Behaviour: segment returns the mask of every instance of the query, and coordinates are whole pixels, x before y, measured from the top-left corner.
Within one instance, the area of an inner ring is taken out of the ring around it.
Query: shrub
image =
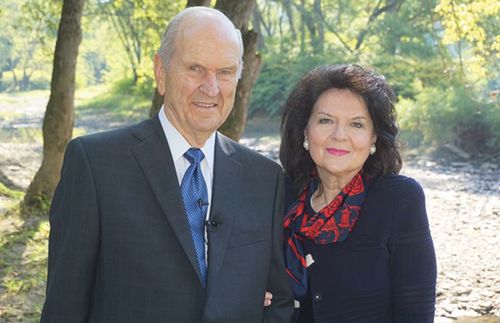
[[[435,87],[425,88],[415,96],[415,100],[404,98],[400,98],[397,106],[399,121],[402,131],[403,139],[410,137],[420,139],[422,143],[433,144],[442,144],[450,142],[469,152],[478,153],[485,153],[495,151],[500,151],[500,131],[497,126],[500,120],[500,112],[496,103],[484,103],[474,99],[471,93],[461,85],[454,85],[444,89]]]
[[[338,63],[332,55],[319,55],[305,54],[293,57],[289,57],[284,54],[282,55],[276,55],[264,58],[258,79],[253,89],[249,109],[249,116],[261,115],[273,117],[281,115],[281,108],[290,92],[296,84],[299,79],[307,72],[320,65]]]

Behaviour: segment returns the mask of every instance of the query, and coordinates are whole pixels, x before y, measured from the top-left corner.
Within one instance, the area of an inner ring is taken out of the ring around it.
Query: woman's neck
[[[332,174],[325,174],[324,172],[318,171],[319,181],[320,182],[316,190],[313,194],[311,200],[313,209],[317,212],[326,206],[331,203],[331,202],[352,179],[359,171],[360,170],[347,174],[341,176],[337,176]]]

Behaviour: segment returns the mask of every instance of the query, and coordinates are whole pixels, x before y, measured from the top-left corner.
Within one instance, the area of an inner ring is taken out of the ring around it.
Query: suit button
[[[315,293],[313,297],[313,299],[315,302],[319,302],[322,301],[322,294],[320,293]]]

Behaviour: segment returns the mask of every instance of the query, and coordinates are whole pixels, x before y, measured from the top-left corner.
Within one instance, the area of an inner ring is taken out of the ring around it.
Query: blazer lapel
[[[132,148],[132,152],[143,171],[166,217],[169,222],[200,281],[201,281],[201,275],[197,261],[193,243],[183,204],[174,164],[171,155],[170,150],[157,116],[150,120],[146,121],[145,126],[134,133],[135,136],[142,141]]]
[[[212,205],[210,219],[220,223],[216,229],[208,230],[209,255],[208,268],[208,282],[215,281],[215,278],[223,262],[225,252],[228,246],[229,238],[231,233],[235,210],[238,208],[237,201],[233,199],[234,192],[238,192],[238,181],[241,177],[241,164],[232,156],[235,152],[231,142],[221,134],[217,133],[217,139],[215,147],[214,175],[213,184]]]

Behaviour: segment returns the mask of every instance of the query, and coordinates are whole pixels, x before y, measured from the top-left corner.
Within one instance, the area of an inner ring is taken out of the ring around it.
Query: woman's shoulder
[[[402,175],[397,175],[391,174],[383,177],[374,182],[370,190],[373,188],[374,193],[378,192],[377,199],[385,201],[386,205],[390,207],[392,216],[393,228],[400,232],[408,232],[423,229],[424,231],[428,230],[428,222],[425,204],[425,197],[424,192],[420,184],[413,178]]]
[[[378,191],[391,193],[392,196],[397,195],[395,196],[401,195],[405,196],[412,195],[423,195],[423,190],[420,184],[414,179],[410,177],[398,174],[388,174],[375,179],[374,179],[370,186],[370,188]]]

